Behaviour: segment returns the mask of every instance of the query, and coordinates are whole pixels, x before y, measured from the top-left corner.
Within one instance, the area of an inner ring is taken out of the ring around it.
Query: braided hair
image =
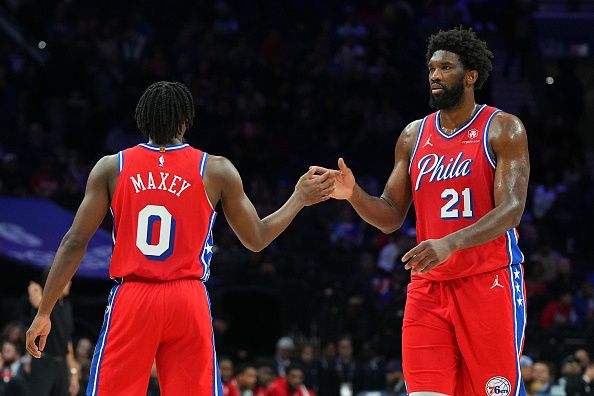
[[[186,129],[192,125],[195,112],[192,95],[189,90],[185,85],[178,82],[160,81],[149,86],[142,95],[135,110],[135,119],[138,127],[142,133],[156,144],[163,145],[169,143],[180,134],[182,126],[185,124]]]
[[[492,64],[493,54],[488,48],[486,42],[479,39],[476,34],[471,28],[467,30],[460,27],[445,31],[440,31],[430,37],[426,57],[427,64],[436,51],[442,50],[454,53],[458,55],[463,66],[468,70],[478,70],[478,77],[475,83],[475,89],[480,89],[483,85],[492,70]]]

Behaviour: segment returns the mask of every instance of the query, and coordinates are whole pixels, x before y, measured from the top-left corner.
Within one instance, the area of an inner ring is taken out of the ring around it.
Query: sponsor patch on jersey
[[[482,140],[478,139],[479,134],[478,130],[473,128],[474,129],[470,129],[467,133],[467,136],[468,140],[463,140],[462,142],[463,144],[478,143]]]
[[[511,393],[511,384],[505,377],[497,376],[493,377],[487,381],[485,389],[487,396],[509,396]]]

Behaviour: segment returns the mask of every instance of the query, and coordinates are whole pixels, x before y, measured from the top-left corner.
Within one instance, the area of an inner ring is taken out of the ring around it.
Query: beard
[[[434,95],[429,89],[429,104],[431,108],[441,110],[446,110],[454,108],[461,102],[464,92],[463,76],[458,83],[449,87],[447,85],[440,83],[443,88],[443,92],[438,95]]]

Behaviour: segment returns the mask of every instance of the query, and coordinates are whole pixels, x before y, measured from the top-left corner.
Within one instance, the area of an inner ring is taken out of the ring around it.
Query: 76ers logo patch
[[[472,129],[468,131],[468,138],[472,140],[476,139],[478,135],[478,131],[476,129]]]
[[[511,385],[509,381],[505,378],[500,376],[496,376],[487,381],[485,389],[487,396],[509,396],[511,393]]]

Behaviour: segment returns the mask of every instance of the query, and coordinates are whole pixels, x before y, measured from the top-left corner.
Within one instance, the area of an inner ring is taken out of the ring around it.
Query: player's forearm
[[[80,366],[75,357],[72,345],[72,343],[69,343],[68,348],[67,357],[66,355],[66,360],[69,371],[71,375],[75,375],[78,379],[79,378],[80,372]]]
[[[304,206],[294,193],[285,203],[283,206],[273,213],[261,220],[258,228],[257,239],[252,242],[251,246],[246,246],[251,250],[258,252],[262,250],[266,247],[285,230]]]
[[[495,208],[489,212],[474,224],[453,233],[446,237],[449,241],[454,249],[456,251],[481,245],[491,241],[503,235],[510,229],[515,227],[519,224],[525,206],[517,203],[516,204],[502,205]]]
[[[66,234],[61,243],[56,254],[43,291],[43,296],[38,311],[38,315],[50,315],[56,302],[62,295],[64,289],[75,273],[84,255],[86,249],[87,243],[68,234]]]
[[[380,197],[375,197],[368,194],[358,185],[355,185],[352,196],[349,201],[355,210],[363,220],[379,229],[385,233],[389,233],[393,232],[401,227],[405,216],[401,211],[385,199]]]

